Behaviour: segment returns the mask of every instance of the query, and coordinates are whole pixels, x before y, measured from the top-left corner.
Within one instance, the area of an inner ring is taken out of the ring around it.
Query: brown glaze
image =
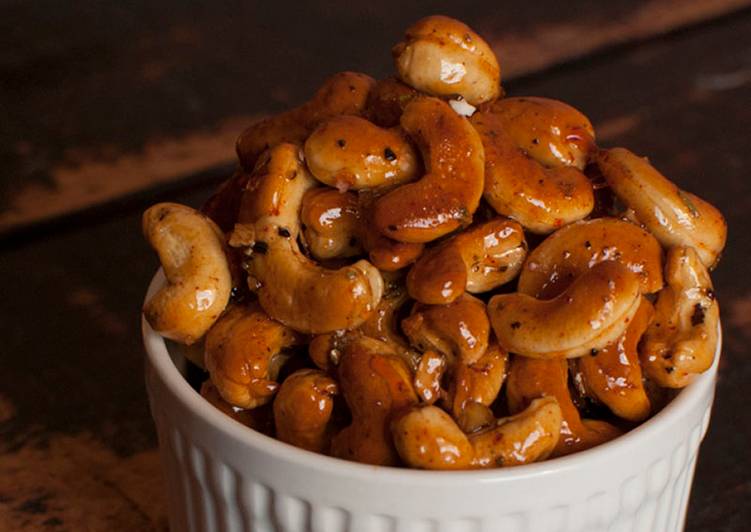
[[[392,127],[398,125],[402,114],[407,104],[420,93],[402,82],[395,77],[390,77],[376,82],[369,95],[365,116],[372,122],[382,127]]]
[[[422,403],[428,404],[432,404],[439,400],[443,394],[441,386],[441,381],[447,366],[445,357],[441,354],[435,351],[427,350],[421,356],[415,372],[414,383],[415,389]]]
[[[361,227],[361,233],[362,245],[367,252],[371,263],[381,271],[394,272],[409,266],[423,253],[425,245],[421,243],[405,243],[394,240],[383,235],[376,226],[373,219],[375,202],[377,198],[375,194],[365,192],[361,192],[359,197],[361,216],[363,220]]]
[[[508,353],[494,341],[488,347],[485,353],[476,361],[471,364],[459,363],[454,366],[448,395],[451,406],[450,410],[454,418],[463,429],[467,430],[469,423],[465,423],[465,412],[470,404],[477,404],[490,407],[496,399],[506,377],[507,369]]]
[[[303,235],[308,249],[313,257],[320,260],[353,256],[362,253],[359,236],[361,222],[357,196],[352,193],[342,192],[326,187],[310,189],[303,197],[300,219],[303,229]]]

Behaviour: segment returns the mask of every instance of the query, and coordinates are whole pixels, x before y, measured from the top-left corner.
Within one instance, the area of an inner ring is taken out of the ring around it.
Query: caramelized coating
[[[366,117],[372,122],[382,127],[392,127],[398,125],[402,114],[407,104],[420,93],[414,89],[403,83],[393,76],[385,79],[377,81],[369,95],[366,112]]]
[[[389,430],[389,425],[393,413],[417,403],[418,398],[412,384],[412,376],[408,367],[393,351],[388,344],[363,336],[347,344],[338,368],[338,377],[341,390],[352,415],[352,424],[334,436],[331,446],[331,455],[349,460],[376,465],[396,465],[399,461]]]
[[[494,296],[487,306],[494,331],[499,341],[508,351],[525,356],[540,358],[572,358],[590,353],[592,349],[602,349],[622,335],[638,308],[641,299],[638,278],[628,268],[617,262],[607,261],[595,265],[584,273],[556,298],[541,301],[523,293],[506,294]]]
[[[309,251],[314,258],[321,260],[353,256],[362,253],[359,239],[360,227],[361,223],[357,197],[352,193],[340,192],[335,189],[322,187],[308,190],[303,197],[300,219],[303,227],[303,235]]]
[[[556,399],[561,411],[562,419],[560,427],[560,436],[552,456],[559,456],[587,449],[608,441],[619,435],[618,429],[604,422],[592,422],[588,420],[582,420],[579,413],[571,399],[568,387],[568,365],[566,359],[535,359],[516,355],[511,362],[507,379],[506,391],[509,408],[512,413],[521,412],[536,399],[542,397],[552,397]]]
[[[659,294],[655,307],[655,317],[643,337],[640,349],[642,367],[647,376],[661,386],[671,388],[681,388],[687,385],[700,373],[707,370],[713,362],[718,342],[719,308],[710,277],[697,251],[689,247],[674,247],[668,251],[665,274],[667,285]]]
[[[273,420],[270,410],[264,407],[260,407],[252,409],[243,409],[232,405],[223,399],[213,382],[209,379],[202,384],[200,390],[200,395],[216,408],[226,415],[242,424],[265,434],[273,434]]]
[[[527,247],[522,228],[518,223],[499,217],[477,225],[443,242],[420,257],[410,271],[407,278],[407,287],[411,296],[422,303],[429,304],[444,304],[452,302],[465,292],[478,293],[489,291],[512,280],[520,270],[526,255]]]
[[[484,179],[484,152],[479,136],[466,119],[456,114],[448,104],[436,98],[419,97],[408,104],[401,118],[402,127],[421,150],[427,173],[418,181],[401,186],[378,199],[375,204],[374,221],[376,228],[384,235],[403,242],[428,242],[470,223],[481,198]]]
[[[674,246],[684,246],[693,247],[706,267],[711,268],[716,264],[725,245],[727,234],[727,225],[722,215],[715,207],[698,197],[682,190],[664,176],[646,160],[623,148],[615,148],[601,151],[597,154],[596,162],[607,183],[619,199],[632,211],[637,219],[667,248]]]
[[[212,381],[223,398],[233,406],[251,409],[269,402],[279,386],[276,380],[280,367],[288,357],[287,349],[300,343],[301,339],[293,330],[272,319],[255,304],[250,306],[232,305],[207,333],[205,348],[205,362]]]
[[[407,30],[404,41],[396,45],[392,51],[397,71],[404,82],[421,91],[438,96],[450,96],[459,95],[472,104],[477,104],[497,98],[500,93],[500,67],[494,53],[487,43],[468,26],[457,20],[443,16],[430,16],[420,20]]]
[[[548,168],[570,166],[583,170],[596,147],[594,129],[588,118],[575,108],[563,102],[553,99],[537,97],[502,98],[492,104],[493,113],[498,116],[507,134],[518,147],[532,158]]]
[[[581,378],[581,384],[588,393],[606,406],[616,415],[624,419],[637,422],[646,419],[650,413],[651,405],[644,387],[637,345],[654,314],[652,304],[643,296],[639,308],[625,331],[618,339],[601,350],[592,352],[575,360],[576,367]]]
[[[323,183],[341,190],[371,188],[397,185],[413,180],[418,174],[418,158],[413,148],[398,129],[383,129],[363,118],[352,116],[339,116],[330,119],[319,125],[306,141],[304,149],[307,166],[314,177]]]
[[[278,144],[287,142],[301,144],[320,123],[329,118],[341,115],[359,115],[363,113],[369,92],[375,83],[374,79],[364,74],[352,72],[340,72],[328,78],[309,101],[296,108],[261,120],[248,127],[237,139],[236,150],[242,167],[248,172],[254,169],[257,160],[264,151]]]
[[[448,414],[435,406],[413,407],[396,418],[392,424],[392,431],[398,452],[406,464],[416,468],[442,470],[517,466],[546,458],[555,448],[561,432],[561,410],[553,396],[534,400],[526,410],[512,417],[498,419],[488,428],[476,433],[466,435]]]
[[[489,342],[490,325],[484,303],[471,295],[466,294],[448,305],[425,305],[416,303],[410,316],[402,321],[402,329],[409,339],[412,345],[423,351],[434,350],[446,356],[451,367],[458,361],[466,364],[472,364],[478,361],[487,350]]]
[[[498,213],[515,219],[528,230],[534,233],[547,234],[567,224],[586,217],[594,207],[594,195],[591,183],[581,171],[571,166],[560,166],[548,168],[528,155],[517,143],[507,130],[504,114],[495,112],[496,103],[481,108],[469,119],[480,135],[485,151],[485,169],[484,198]]]
[[[591,220],[575,222],[553,233],[529,254],[519,277],[518,291],[538,298],[547,299],[557,296],[579,276],[594,265],[604,261],[618,261],[638,276],[642,293],[653,293],[659,291],[664,284],[662,272],[662,250],[658,241],[649,233],[634,224],[613,218],[599,218]]]
[[[159,203],[149,208],[143,215],[142,224],[144,236],[158,255],[168,283],[144,304],[143,313],[152,328],[163,336],[187,345],[197,342],[216,321],[228,303],[232,286],[231,274],[224,248],[224,236],[214,222],[202,214],[189,207],[173,203]]]
[[[323,453],[328,450],[331,436],[331,420],[334,404],[334,396],[338,394],[338,386],[335,380],[320,370],[301,369],[288,376],[281,385],[273,403],[274,420],[277,438],[287,443],[310,451]]]
[[[443,395],[443,391],[441,387],[441,380],[446,370],[446,358],[441,354],[431,350],[427,350],[423,354],[420,359],[415,373],[414,382],[415,389],[422,402],[426,404],[433,404]]]
[[[248,286],[257,293],[261,306],[274,318],[300,332],[316,334],[358,327],[373,313],[379,302],[383,291],[383,282],[379,271],[366,261],[362,260],[338,270],[325,269],[301,254],[297,242],[300,228],[299,215],[304,194],[315,185],[300,158],[299,147],[289,144],[280,144],[270,150],[267,161],[258,166],[244,194],[239,219],[230,241],[232,245],[245,248],[248,255]]]
[[[476,361],[471,364],[458,363],[454,368],[449,393],[452,414],[462,428],[466,430],[469,423],[465,421],[468,407],[475,405],[491,406],[497,397],[506,377],[508,354],[497,342],[492,342],[482,356]]]

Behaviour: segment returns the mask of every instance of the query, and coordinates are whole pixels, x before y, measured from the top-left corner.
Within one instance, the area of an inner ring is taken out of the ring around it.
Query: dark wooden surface
[[[225,156],[201,159],[211,169],[196,175],[202,164],[171,167],[169,179],[146,178],[93,201],[81,202],[75,179],[72,192],[58,187],[64,209],[24,218],[24,223],[108,200],[106,204],[38,226],[10,224],[0,240],[0,346],[0,530],[165,530],[164,495],[142,378],[143,359],[138,326],[142,294],[158,263],[140,237],[139,218],[144,207],[163,198],[198,205],[227,171]],[[343,2],[327,10],[305,7],[300,14],[330,31],[313,32],[269,9],[233,7],[185,12],[170,1],[127,9],[72,2],[80,11],[66,19],[55,7],[12,2],[0,5],[0,38],[11,44],[0,51],[0,165],[3,206],[14,205],[20,184],[30,180],[53,198],[56,185],[50,169],[63,162],[71,149],[109,154],[109,161],[123,173],[99,175],[98,180],[123,179],[141,163],[122,166],[121,153],[142,154],[153,138],[193,138],[198,151],[232,141],[230,133],[201,137],[207,129],[228,118],[274,111],[303,98],[328,73],[347,67],[382,75],[388,68],[388,48],[408,21],[433,10],[458,14],[447,5],[425,10],[407,7],[397,13],[372,6],[356,15],[369,18],[369,24],[354,26]],[[703,11],[706,21],[692,27],[598,51],[574,60],[566,59],[592,50],[561,55],[552,66],[534,72],[515,66],[526,75],[505,85],[510,93],[550,96],[569,101],[591,117],[603,146],[623,145],[646,155],[671,178],[719,206],[729,220],[730,235],[726,256],[713,276],[722,308],[725,342],[713,420],[701,452],[687,521],[689,531],[745,531],[751,528],[751,428],[746,385],[750,382],[751,288],[745,262],[751,255],[751,231],[747,228],[751,194],[751,11],[713,19]],[[481,3],[467,3],[465,18],[487,34],[502,20],[519,35],[543,35],[543,28],[586,20],[578,30],[634,16],[633,2],[615,2],[608,8],[592,6],[582,15],[530,6],[484,18]],[[136,76],[146,56],[155,59],[150,82]],[[24,26],[30,23],[43,38],[24,41]],[[228,23],[229,13],[239,13],[248,27]],[[137,27],[140,40],[125,43]],[[8,141],[28,138],[29,148]],[[612,42],[632,41],[628,33]],[[198,17],[207,22],[196,30]]]

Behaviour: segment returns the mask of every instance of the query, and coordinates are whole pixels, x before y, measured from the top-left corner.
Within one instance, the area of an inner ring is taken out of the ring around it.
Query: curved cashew
[[[455,300],[465,292],[478,293],[489,291],[512,280],[520,270],[527,251],[523,230],[518,223],[504,218],[496,218],[473,227],[443,242],[420,257],[411,269],[407,278],[407,288],[413,298],[425,304],[445,304]]]
[[[525,294],[517,293],[494,296],[487,305],[494,331],[499,341],[508,351],[521,355],[539,358],[573,358],[589,353],[593,349],[601,349],[618,338],[624,331],[638,308],[641,299],[639,281],[635,274],[618,262],[606,261],[595,265],[584,273],[556,298],[548,300],[539,300]]]
[[[443,16],[430,16],[420,20],[406,31],[405,40],[392,49],[397,71],[404,82],[421,91],[438,96],[460,95],[471,104],[477,104],[497,98],[500,93],[500,67],[494,53],[487,43],[468,26],[457,20]]]
[[[355,116],[339,116],[330,119],[319,125],[307,139],[304,147],[306,163],[313,176],[323,183],[341,190],[369,188],[402,184],[415,178],[418,170],[418,158],[413,148],[398,130],[383,129],[363,118]]]
[[[596,146],[593,126],[585,115],[573,107],[561,101],[539,97],[516,97],[500,99],[492,104],[492,112],[501,120],[505,131],[516,145],[531,157],[546,167],[555,167],[570,166],[583,170]]]
[[[389,422],[394,412],[417,403],[418,399],[412,384],[412,376],[408,367],[387,344],[364,336],[356,339],[347,345],[338,367],[338,374],[341,390],[352,416],[352,424],[335,435],[331,444],[332,456],[375,465],[394,465],[399,462],[389,430]]]
[[[718,342],[719,308],[709,275],[696,250],[688,247],[674,247],[667,254],[665,275],[668,285],[659,293],[655,308],[655,316],[645,333],[640,346],[640,357],[643,369],[647,376],[663,387],[680,388],[690,383],[696,375],[708,369],[713,362]]]
[[[614,148],[600,151],[596,158],[597,164],[607,183],[616,195],[626,206],[634,211],[636,217],[665,247],[680,246],[689,246],[696,250],[705,266],[712,268],[718,260],[725,245],[727,234],[727,225],[722,215],[715,207],[698,197],[682,190],[665,177],[646,160],[623,148]]]
[[[654,314],[653,306],[646,298],[642,298],[639,308],[622,336],[602,349],[576,359],[575,363],[581,377],[581,383],[586,391],[608,407],[617,416],[632,421],[642,421],[649,415],[651,407],[650,402],[644,387],[637,345]]]
[[[144,236],[158,255],[168,283],[144,305],[143,312],[150,325],[161,335],[184,344],[191,344],[200,339],[219,317],[229,301],[232,285],[231,274],[224,248],[224,236],[214,222],[202,214],[189,207],[173,203],[160,203],[149,208],[143,215],[142,224]]]
[[[425,305],[416,303],[410,316],[402,321],[402,330],[409,339],[410,343],[422,351],[433,350],[445,355],[449,361],[449,366],[453,366],[457,360],[465,364],[472,364],[478,361],[487,350],[489,342],[490,325],[484,303],[475,297],[466,294],[448,305]]]
[[[342,193],[334,189],[324,187],[311,189],[304,195],[300,217],[303,228],[303,235],[309,251],[313,257],[321,260],[358,255],[362,251],[358,237],[361,223],[357,196],[352,193]]]
[[[419,94],[415,89],[403,83],[393,76],[385,79],[377,81],[370,92],[365,115],[372,122],[382,127],[392,127],[398,125],[402,114],[407,104]]]
[[[503,115],[495,112],[495,103],[475,113],[470,120],[481,137],[485,152],[485,169],[484,198],[498,213],[515,219],[531,232],[544,234],[549,233],[564,225],[586,217],[594,209],[594,192],[589,180],[579,169],[569,166],[547,168],[527,154],[514,140],[507,130]]]
[[[448,104],[436,98],[419,97],[408,104],[401,118],[401,126],[418,145],[422,153],[427,172],[420,180],[401,186],[378,199],[374,208],[374,222],[377,229],[386,236],[404,242],[428,242],[446,234],[461,226],[469,224],[481,198],[484,179],[484,157],[483,146],[477,133],[467,120],[454,112]]]
[[[558,442],[561,429],[561,410],[555,398],[547,397],[534,400],[526,410],[512,417],[497,419],[491,427],[469,435],[465,434],[449,415],[438,407],[432,406],[413,407],[395,419],[392,428],[395,444],[400,456],[408,466],[425,469],[462,469],[516,466],[544,459],[552,452]]]
[[[296,333],[289,328],[273,320],[262,310],[255,305],[243,306],[231,306],[207,333],[205,347],[205,362],[212,381],[223,398],[232,405],[242,408],[254,408],[270,401],[278,386],[276,379],[280,368],[289,357],[285,350],[300,343],[300,339]]]
[[[273,403],[274,419],[277,438],[292,445],[316,452],[325,452],[329,446],[331,433],[331,420],[334,404],[334,396],[338,394],[338,386],[335,380],[322,371],[310,369],[301,369],[288,376],[281,385]]]
[[[374,311],[382,295],[383,283],[380,272],[365,260],[334,270],[324,269],[303,255],[297,245],[299,226],[298,215],[304,195],[315,183],[306,170],[301,160],[298,147],[290,144],[280,144],[270,150],[267,161],[259,166],[245,191],[237,225],[230,241],[234,246],[247,246],[249,285],[258,295],[261,306],[275,319],[303,333],[323,333],[341,329],[352,329],[363,323]]]
[[[260,155],[269,148],[281,143],[289,142],[302,144],[311,132],[324,120],[339,115],[359,115],[363,113],[369,93],[376,80],[364,74],[346,71],[335,74],[327,79],[310,100],[296,108],[261,120],[253,124],[243,131],[237,140],[236,150],[242,166],[246,171],[252,171]]]
[[[403,243],[384,236],[376,227],[373,218],[374,203],[377,198],[372,194],[361,192],[359,197],[362,216],[364,222],[361,226],[362,233],[361,235],[363,247],[368,253],[371,263],[380,270],[390,272],[397,271],[413,263],[423,252],[425,245],[421,243]]]
[[[273,424],[272,413],[270,409],[263,406],[251,409],[243,409],[232,405],[223,399],[213,382],[209,379],[202,384],[200,390],[200,395],[212,405],[223,413],[236,421],[257,431],[267,435],[273,435]]]
[[[582,419],[571,398],[568,386],[568,362],[564,359],[552,359],[546,360],[515,356],[511,362],[507,379],[506,391],[509,408],[512,413],[522,412],[536,399],[542,397],[552,397],[556,399],[561,411],[562,421],[560,427],[560,436],[552,456],[561,456],[593,447],[614,438],[620,434],[619,430],[606,422]]]
[[[631,223],[613,218],[599,218],[591,220],[575,222],[553,233],[529,254],[519,277],[518,291],[538,298],[547,299],[557,296],[585,271],[600,262],[611,260],[619,261],[639,277],[642,293],[655,293],[663,287],[662,262],[662,249],[659,243],[650,233]]]

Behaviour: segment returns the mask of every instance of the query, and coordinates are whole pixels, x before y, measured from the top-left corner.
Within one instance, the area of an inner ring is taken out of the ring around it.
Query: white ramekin
[[[571,456],[515,468],[460,472],[434,472],[381,467],[352,463],[304,451],[255,432],[219,412],[190,387],[181,373],[184,362],[178,354],[169,354],[165,342],[144,320],[142,325],[146,354],[146,381],[168,487],[169,518],[172,532],[195,531],[373,532],[566,531],[682,531],[698,450],[710,420],[720,348],[713,367],[680,393],[665,409],[637,428],[611,442]],[[164,282],[159,273],[150,284],[149,296]]]

